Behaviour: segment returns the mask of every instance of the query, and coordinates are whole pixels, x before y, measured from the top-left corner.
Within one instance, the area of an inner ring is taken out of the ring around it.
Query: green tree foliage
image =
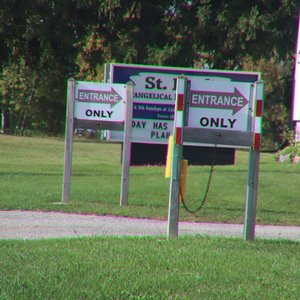
[[[83,41],[79,45],[79,52],[77,62],[80,67],[80,72],[82,77],[88,79],[101,76],[103,72],[102,67],[104,63],[114,61],[126,63],[158,63],[161,48],[169,54],[160,62],[166,64],[172,55],[172,51],[167,47],[168,43],[166,33],[166,27],[164,23],[164,16],[170,8],[170,2],[157,0],[149,1],[102,1],[98,8],[98,15],[95,22],[89,24],[89,30]],[[96,3],[89,3],[91,8]],[[175,56],[173,53],[173,61]],[[170,47],[175,49],[175,46]]]
[[[167,1],[153,0],[100,0],[3,0],[0,4],[0,28],[1,92],[0,103],[2,110],[8,110],[16,115],[16,124],[21,128],[29,126],[52,133],[62,132],[65,110],[66,80],[71,77],[87,80],[103,80],[103,63],[112,62],[162,65],[189,67],[201,67],[225,69],[262,71],[267,90],[266,97],[266,130],[273,141],[280,142],[278,134],[272,132],[271,128],[276,122],[270,116],[278,113],[276,109],[271,113],[275,104],[288,114],[290,108],[293,68],[293,59],[297,29],[298,0],[178,0]]]
[[[290,114],[290,108],[292,96],[293,84],[293,73],[294,69],[293,67],[294,61],[292,56],[290,59],[279,61],[275,58],[267,58],[269,59],[262,58],[254,63],[249,59],[244,60],[244,69],[254,71],[258,71],[262,73],[265,85],[265,98],[264,105],[263,128],[263,145],[265,148],[274,149],[281,147],[286,144],[286,133],[291,125]]]
[[[20,60],[7,66],[3,71],[3,80],[0,81],[2,94],[2,109],[10,112],[10,117],[11,123],[15,121],[15,116],[18,116],[18,120],[16,122],[17,127],[21,129],[21,133],[23,133],[27,122],[29,118],[33,115],[33,111],[35,108],[34,101],[35,103],[36,97],[35,92],[37,80],[37,74],[27,67],[23,59]],[[10,123],[10,129],[13,134],[14,125]]]
[[[279,59],[284,59],[294,51],[294,43],[296,34],[297,20],[297,7],[295,1],[281,0],[250,1],[238,0],[230,1],[208,0],[202,0],[197,12],[198,22],[196,29],[196,33],[198,44],[199,55],[205,57],[210,67],[217,68],[242,68],[245,57],[250,56],[253,61],[257,61],[261,58],[266,58],[275,57]]]
[[[17,119],[30,117],[32,122],[26,124],[50,133],[57,133],[63,130],[66,87],[66,79],[76,74],[77,66],[73,63],[75,50],[73,44],[82,32],[81,27],[84,27],[76,19],[78,11],[73,1],[48,1],[42,0],[36,1],[30,0],[26,1],[18,0],[3,0],[0,5],[0,20],[1,60],[2,75],[0,79],[4,88],[0,101],[3,110],[9,110],[9,114]],[[10,127],[17,127],[21,124],[11,121]],[[21,121],[22,132],[26,123]]]

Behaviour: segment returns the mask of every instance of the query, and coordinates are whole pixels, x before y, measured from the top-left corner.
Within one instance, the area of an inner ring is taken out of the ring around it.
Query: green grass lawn
[[[120,161],[121,151],[120,144],[74,141],[73,158],[71,200],[68,205],[61,205],[53,204],[61,201],[64,152],[64,140],[52,138],[31,138],[0,135],[0,209],[59,210],[69,212],[104,214],[167,219],[169,182],[164,176],[164,166],[131,167],[130,171],[129,194],[129,205],[121,208],[119,204],[121,173],[121,166]],[[262,153],[261,158],[258,196],[257,221],[261,224],[279,224],[300,225],[300,166],[288,162],[280,163],[276,162],[272,154]],[[216,166],[211,188],[206,205],[196,216],[187,213],[181,207],[180,216],[181,220],[190,220],[201,221],[243,223],[247,173],[248,167],[248,151],[236,151],[236,165],[222,166]],[[188,166],[186,204],[193,209],[197,207],[203,196],[206,187],[210,169],[210,166]]]
[[[300,275],[300,244],[295,242],[258,240],[254,243],[241,242],[237,239],[213,238],[196,236],[167,240],[163,238],[88,238],[23,241],[0,241],[0,299],[190,299],[229,299],[263,299],[294,300],[299,299],[300,291],[299,279]]]
[[[194,299],[275,299],[298,300],[300,293],[300,243],[282,240],[264,240],[256,239],[254,243],[244,242],[239,239],[196,236],[168,240],[164,237],[126,238],[107,237],[37,240],[0,240],[0,299]],[[164,166],[132,167],[130,171],[129,203],[128,207],[120,207],[119,202],[121,176],[120,145],[77,141],[74,143],[71,200],[67,205],[54,204],[61,201],[64,151],[64,141],[60,139],[36,138],[25,138],[0,135],[0,209],[56,210],[69,212],[119,215],[165,219],[167,215],[169,182],[164,177]],[[257,215],[258,223],[300,225],[300,194],[299,183],[300,165],[275,162],[272,154],[263,154],[261,159]],[[208,200],[203,210],[196,216],[188,214],[181,208],[181,220],[228,222],[243,223],[248,159],[248,152],[237,151],[236,164],[231,166],[217,166]],[[210,168],[206,166],[189,166],[186,197],[188,206],[197,206],[205,190]]]
[[[121,175],[120,157],[121,153],[120,144],[74,141],[73,156],[71,199],[68,205],[59,205],[53,204],[61,201],[64,153],[64,139],[14,137],[0,135],[0,209],[14,209],[57,210],[69,212],[105,214],[167,219],[169,182],[164,176],[164,166],[131,167],[130,171],[129,194],[129,206],[120,208],[119,202]],[[300,165],[292,164],[288,162],[280,163],[276,162],[272,154],[262,153],[261,158],[258,196],[257,221],[261,224],[279,224],[300,225]],[[180,209],[180,219],[185,220],[243,223],[248,161],[248,151],[236,151],[236,165],[222,166],[216,166],[211,188],[205,208],[194,216]],[[206,187],[210,169],[210,166],[190,166],[188,170],[186,202],[189,207],[194,209],[202,199]]]

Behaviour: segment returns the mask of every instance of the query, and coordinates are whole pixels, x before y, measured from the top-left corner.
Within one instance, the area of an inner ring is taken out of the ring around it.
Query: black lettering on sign
[[[88,110],[90,109],[86,110],[85,114],[87,114],[85,115],[89,117],[92,116],[92,110]]]
[[[205,117],[204,117],[200,119],[200,125],[204,127],[207,127],[209,124],[209,119]]]
[[[155,87],[155,77],[151,76],[147,76],[145,80],[147,84],[145,86],[146,89],[154,89]]]
[[[105,118],[112,118],[113,111],[103,110],[94,110],[88,109],[85,111],[85,115],[88,117],[92,117]]]
[[[141,128],[145,129],[146,123],[146,121],[132,121],[132,128]]]
[[[144,80],[146,81],[145,88],[148,89],[167,90],[166,89],[168,88],[165,86],[163,86],[163,82],[162,79],[158,78],[157,80],[154,76],[149,76]]]
[[[168,123],[164,122],[153,122],[153,129],[167,130],[168,128]]]
[[[150,133],[151,139],[168,139],[171,133],[170,132],[162,131],[151,131],[151,135]]]
[[[211,118],[206,117],[202,117],[201,119],[200,117],[200,124],[202,127],[219,128],[228,128],[232,129],[233,128],[235,123],[237,120],[238,119],[224,118],[215,118],[211,117]]]

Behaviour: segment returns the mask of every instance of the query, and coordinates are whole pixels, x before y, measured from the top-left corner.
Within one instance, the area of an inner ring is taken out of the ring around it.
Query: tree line
[[[65,120],[66,84],[68,77],[83,80],[101,81],[103,77],[103,64],[111,62],[233,70],[260,71],[266,84],[264,122],[265,142],[279,145],[284,142],[284,132],[289,124],[291,104],[298,15],[298,5],[296,0],[158,0],[25,0],[2,0],[0,4],[0,60],[1,64],[0,87],[0,105],[3,127],[6,132],[24,134],[29,130],[36,130],[51,135],[63,134]]]

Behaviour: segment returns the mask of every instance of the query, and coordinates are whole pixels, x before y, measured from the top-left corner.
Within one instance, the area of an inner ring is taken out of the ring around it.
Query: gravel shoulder
[[[0,239],[31,239],[54,238],[76,237],[87,236],[167,236],[167,221],[163,221],[148,219],[140,219],[124,217],[89,215],[54,212],[21,211],[0,211]],[[179,222],[179,235],[205,235],[243,238],[243,224],[238,224],[203,223],[193,222]],[[256,225],[256,238],[269,239],[284,239],[298,241],[300,242],[300,226],[288,226]]]

